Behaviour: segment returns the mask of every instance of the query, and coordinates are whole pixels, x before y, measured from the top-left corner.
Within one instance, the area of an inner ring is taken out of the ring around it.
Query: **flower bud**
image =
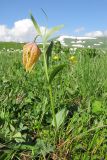
[[[39,48],[36,43],[32,42],[33,43],[27,43],[27,44],[23,46],[23,64],[26,70],[27,71],[31,71],[34,65],[37,61],[41,53],[40,49]]]

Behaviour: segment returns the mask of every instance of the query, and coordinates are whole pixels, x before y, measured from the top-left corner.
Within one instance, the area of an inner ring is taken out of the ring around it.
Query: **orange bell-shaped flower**
[[[27,71],[31,71],[34,65],[37,61],[41,53],[41,51],[37,45],[36,43],[32,42],[33,43],[28,43],[23,46],[23,64],[26,70]]]

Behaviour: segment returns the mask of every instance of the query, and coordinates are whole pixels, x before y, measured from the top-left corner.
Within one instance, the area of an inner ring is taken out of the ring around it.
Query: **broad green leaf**
[[[56,26],[52,28],[49,30],[48,31],[46,35],[45,40],[49,40],[47,39],[50,38],[52,35],[53,34],[58,31],[65,26],[63,25],[58,25],[60,26]]]
[[[56,75],[67,65],[63,64],[61,65],[60,65],[54,68],[50,75],[49,80],[49,84],[51,84]]]
[[[10,128],[13,133],[15,130],[14,126],[10,124]]]
[[[102,109],[102,105],[101,101],[96,100],[96,101],[93,102],[92,107],[92,112],[97,114],[98,113],[102,112],[103,110]]]
[[[17,132],[13,137],[16,142],[21,143],[21,142],[25,142],[24,138],[22,137],[21,132]]]
[[[57,128],[57,130],[60,126],[64,121],[67,115],[68,112],[65,108],[61,110],[57,113],[56,114],[56,118]],[[55,126],[54,121],[53,119],[52,121],[52,125]]]
[[[32,14],[30,12],[30,16],[36,30],[39,36],[40,34],[41,36],[41,31],[39,26]]]
[[[20,137],[16,137],[15,140],[18,144],[19,143],[25,142],[24,138]]]
[[[46,57],[47,55],[46,59],[47,57],[47,66],[49,66],[49,58],[51,57],[53,45],[53,41],[51,41],[50,46],[49,44],[48,48],[46,52]]]
[[[20,132],[18,132],[12,137],[17,138],[21,138],[22,136]]]

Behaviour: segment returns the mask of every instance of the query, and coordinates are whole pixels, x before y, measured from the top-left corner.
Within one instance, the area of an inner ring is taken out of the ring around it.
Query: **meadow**
[[[0,160],[50,160],[107,160],[107,54],[98,50],[88,49],[78,49],[73,53],[69,52],[69,49],[61,47],[59,50],[56,45],[51,49],[51,53],[49,65],[49,76],[51,76],[51,95],[53,99],[57,126],[55,126],[53,114],[50,106],[51,104],[51,100],[49,94],[48,86],[45,74],[43,62],[43,53],[31,72],[26,72],[22,63],[22,54],[23,44],[18,50],[12,43],[8,50],[5,43],[4,47],[1,44],[0,57]],[[57,66],[60,66],[59,71]]]

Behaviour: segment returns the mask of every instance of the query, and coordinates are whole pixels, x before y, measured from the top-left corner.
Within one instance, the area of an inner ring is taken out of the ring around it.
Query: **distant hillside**
[[[22,48],[24,44],[24,43],[10,42],[0,42],[0,49],[4,49],[2,48],[8,49],[12,48],[17,49],[22,49]]]
[[[58,36],[60,37],[53,38],[53,41],[60,41],[63,46],[73,48],[96,48],[107,49],[107,37],[82,37],[66,36]],[[4,49],[3,48],[7,49],[11,48],[18,49],[22,49],[24,44],[26,43],[9,42],[0,42],[0,49]],[[42,43],[38,43],[40,46],[41,48]]]
[[[56,40],[60,41],[62,45],[75,48],[103,48],[107,49],[107,37],[99,37],[95,38],[91,37],[80,37],[66,36],[61,36],[56,39]]]

